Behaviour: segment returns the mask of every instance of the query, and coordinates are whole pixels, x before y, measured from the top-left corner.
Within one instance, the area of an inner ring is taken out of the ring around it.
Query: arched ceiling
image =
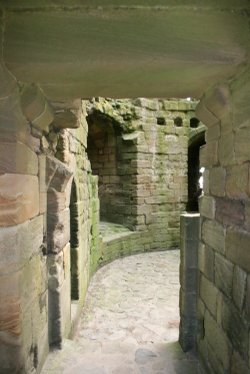
[[[249,0],[229,0],[225,1],[205,0],[86,0],[56,1],[18,0],[8,1],[2,0],[0,4],[2,11],[1,23],[2,57],[9,71],[21,82],[35,82],[40,84],[47,97],[54,100],[64,100],[79,97],[85,98],[94,96],[115,97],[192,97],[199,98],[208,87],[233,76],[248,63],[250,44],[250,29],[249,25],[250,5]]]

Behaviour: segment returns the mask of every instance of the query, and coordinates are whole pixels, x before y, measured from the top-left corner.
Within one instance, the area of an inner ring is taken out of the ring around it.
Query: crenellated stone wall
[[[200,333],[198,337],[198,349],[210,373],[250,373],[249,329],[250,325],[249,302],[250,289],[249,284],[250,260],[249,253],[250,237],[249,232],[250,176],[250,109],[249,105],[250,89],[250,73],[249,69],[226,85],[218,86],[206,93],[197,108],[197,115],[207,126],[206,143],[201,153],[201,164],[205,167],[204,182],[204,196],[200,199],[201,227],[201,238],[199,252],[199,268],[200,272],[198,309],[200,324]]]

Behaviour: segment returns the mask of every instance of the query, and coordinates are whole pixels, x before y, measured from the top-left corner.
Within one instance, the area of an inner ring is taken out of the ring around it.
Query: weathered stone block
[[[0,176],[0,226],[6,226],[15,225],[24,222],[29,219],[39,214],[39,192],[38,177],[34,176],[25,175],[17,174],[5,174]]]
[[[186,292],[182,289],[180,289],[180,295],[179,304],[181,317],[193,318],[196,316],[197,312],[197,305],[196,307],[197,299],[197,294],[194,292]]]
[[[246,201],[245,202],[245,211],[244,209],[245,215],[245,221],[244,225],[246,230],[249,231],[250,231],[250,202]]]
[[[38,162],[37,155],[31,149],[21,142],[15,143],[0,143],[0,174],[9,173],[23,174],[32,175],[37,175],[38,171]]]
[[[44,155],[40,155],[38,156],[39,166],[39,191],[45,193],[47,192],[46,175],[46,156]]]
[[[43,241],[43,216],[38,216],[31,220],[19,225],[11,227],[0,228],[0,245],[1,251],[0,268],[3,273],[7,268],[10,272],[15,271],[23,267],[30,257],[41,250],[41,246]]]
[[[47,222],[48,246],[48,251],[52,253],[57,253],[61,251],[69,241],[70,239],[70,213],[68,208],[64,210],[54,214],[48,214]]]
[[[54,188],[56,191],[61,192],[65,191],[66,188],[68,183],[72,176],[72,171],[64,164],[55,158],[54,158],[47,156],[46,159],[46,183],[47,187]]]
[[[212,126],[208,127],[205,134],[206,142],[215,141],[213,140],[218,140],[220,136],[220,126],[218,122],[217,124],[216,124]]]
[[[227,169],[226,184],[226,195],[233,198],[247,198],[248,194],[249,178],[249,166],[246,162],[245,164],[234,166],[232,167]]]
[[[200,279],[200,295],[204,303],[210,312],[215,318],[216,316],[217,300],[218,294],[218,290],[213,283],[209,281],[206,277],[202,275]]]
[[[219,120],[218,119],[206,106],[206,97],[205,99],[204,95],[198,104],[195,111],[198,118],[201,121],[207,126],[212,126],[216,124]]]
[[[224,198],[222,199],[218,198],[220,199],[216,199],[216,220],[223,224],[223,225],[232,226],[243,226],[244,222],[244,206],[242,202],[243,201]]]
[[[0,304],[0,310],[1,332],[3,332],[2,338],[7,332],[6,337],[10,334],[14,337],[20,336],[21,332],[21,311],[20,288],[20,284],[21,276],[20,272],[16,272],[11,274],[1,275],[0,294],[0,299],[5,301]]]
[[[205,244],[200,243],[199,247],[198,256],[199,265],[199,269],[209,280],[213,282],[214,280],[214,262],[215,252],[207,246],[203,245]]]
[[[49,126],[53,120],[53,113],[52,108],[47,101],[42,92],[40,88],[34,84],[29,85],[25,85],[22,89],[20,96],[22,110],[25,116],[34,126],[43,131],[48,132],[49,130]]]
[[[205,327],[205,337],[208,341],[210,345],[212,348],[213,353],[222,364],[223,366],[224,372],[229,369],[230,363],[231,351],[229,342],[225,334],[221,328],[218,325],[213,317],[209,312],[205,312],[205,319],[204,323]]]
[[[230,298],[232,294],[232,290],[233,274],[234,265],[224,257],[217,253],[215,255],[215,285]]]
[[[211,194],[215,196],[225,196],[225,189],[226,173],[225,169],[220,167],[215,167],[217,168],[213,168],[210,170],[209,179],[209,183]]]
[[[232,356],[231,365],[231,374],[238,374],[242,373],[246,374],[250,374],[250,370],[246,361],[247,360],[243,360],[243,359],[237,351],[234,351]]]
[[[201,216],[203,216],[207,218],[214,219],[215,217],[215,209],[216,205],[215,200],[213,197],[204,196],[204,195],[199,198],[199,209]]]
[[[221,224],[220,224],[215,221],[207,220],[206,219],[203,223],[202,228],[202,238],[205,243],[217,251],[223,254],[225,253],[225,239],[226,231]]]
[[[10,374],[13,373],[20,373],[22,372],[24,363],[23,362],[23,352],[21,346],[20,338],[19,337],[15,337],[11,334],[6,333],[1,331],[0,342],[0,365],[2,373]]]
[[[210,174],[209,170],[205,170],[203,174],[203,191],[205,195],[208,195],[210,191],[209,180],[209,172]]]
[[[248,346],[248,326],[244,323],[242,318],[240,314],[235,307],[231,304],[224,302],[223,305],[222,325],[228,336],[232,345],[242,356],[242,357],[246,359],[248,354],[246,347]]]
[[[233,132],[228,132],[228,133],[221,137],[218,143],[218,159],[220,163],[222,166],[226,166],[231,165],[235,163],[234,141],[234,136]]]
[[[243,231],[239,231],[232,229],[228,229],[226,239],[226,257],[235,264],[237,265],[248,272],[250,272],[250,253],[249,248],[250,238],[250,234],[247,232]]]
[[[250,140],[250,123],[248,126],[241,128],[237,129],[235,135],[235,155],[237,162],[242,162],[249,161],[250,159],[250,146],[249,148]]]
[[[245,296],[246,288],[246,282],[247,276],[246,272],[241,269],[240,267],[236,266],[234,267],[233,282],[233,300],[237,308],[241,311],[243,306]]]
[[[80,126],[80,122],[79,122],[77,117],[70,109],[58,112],[55,113],[52,125],[53,125],[54,128],[59,129],[73,128],[77,128]]]

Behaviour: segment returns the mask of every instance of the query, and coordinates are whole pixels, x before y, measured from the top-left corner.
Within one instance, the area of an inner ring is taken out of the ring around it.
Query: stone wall
[[[197,115],[208,127],[206,134],[206,144],[201,153],[202,165],[206,168],[204,176],[204,195],[200,200],[201,224],[201,239],[199,251],[199,266],[200,272],[198,309],[200,322],[200,333],[198,337],[198,347],[200,354],[211,373],[250,373],[249,330],[250,325],[249,302],[250,289],[249,284],[250,261],[249,252],[250,237],[249,233],[250,211],[249,207],[250,189],[249,171],[250,163],[250,109],[249,105],[250,89],[250,74],[249,70],[226,85],[219,86],[206,93],[197,108]]]
[[[90,229],[91,225],[90,192],[88,185],[90,174],[90,166],[84,153],[87,143],[87,125],[81,101],[68,103],[57,103],[49,104],[39,87],[34,85],[24,85],[17,88],[14,81],[10,91],[4,93],[1,103],[0,120],[1,133],[0,150],[0,247],[1,251],[0,272],[0,295],[3,302],[0,308],[0,365],[2,373],[26,373],[34,371],[39,372],[51,346],[60,346],[63,338],[68,336],[73,329],[77,316],[82,308],[89,278],[90,266]],[[74,217],[76,230],[70,230],[70,217]],[[78,292],[70,293],[73,280]],[[75,193],[71,193],[72,179]]]
[[[162,249],[174,247],[179,245],[179,216],[181,212],[185,211],[188,197],[187,175],[188,165],[188,146],[191,136],[198,134],[193,127],[198,126],[198,121],[194,124],[196,102],[184,100],[150,100],[146,99],[126,100],[98,99],[87,104],[90,139],[88,143],[88,153],[93,169],[93,173],[99,176],[99,193],[101,209],[101,219],[122,224],[134,231],[143,231],[148,240],[144,250]]]
[[[100,204],[98,194],[98,176],[92,175],[88,152],[93,162],[95,154],[91,154],[90,147],[87,143],[88,127],[85,108],[86,102],[78,101],[49,103],[37,85],[24,85],[17,88],[13,82],[15,88],[9,95],[5,95],[7,101],[1,110],[0,173],[1,207],[0,214],[1,272],[0,295],[4,302],[0,309],[0,366],[4,373],[16,372],[39,372],[51,346],[60,347],[63,339],[73,334],[84,300],[90,276],[98,267],[118,257],[145,251],[171,248],[179,245],[179,213],[184,210],[187,199],[187,150],[190,131],[190,120],[194,115],[195,102],[139,99],[135,101],[124,100],[110,101],[105,111],[103,105],[94,111],[105,116],[100,119],[110,122],[106,146],[103,134],[99,138],[98,148],[104,150],[98,154],[99,170],[105,170],[106,175],[98,172],[98,167],[93,169],[100,177],[99,190],[102,199],[102,185],[108,192],[113,191],[112,199],[106,194],[107,200],[103,206],[111,206],[111,219],[129,228],[126,236],[107,238],[101,236],[99,226]],[[113,104],[120,105],[114,116]]]

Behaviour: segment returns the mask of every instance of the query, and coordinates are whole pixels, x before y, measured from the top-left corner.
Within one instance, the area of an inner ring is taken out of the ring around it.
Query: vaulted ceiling
[[[84,98],[96,96],[113,97],[191,97],[199,98],[208,87],[233,76],[244,68],[249,61],[250,39],[250,0],[203,0],[85,0],[57,1],[18,0],[8,1],[0,1],[2,25],[1,29],[2,57],[9,71],[21,82],[35,82],[40,84],[47,97],[53,99],[66,99],[80,97]]]

